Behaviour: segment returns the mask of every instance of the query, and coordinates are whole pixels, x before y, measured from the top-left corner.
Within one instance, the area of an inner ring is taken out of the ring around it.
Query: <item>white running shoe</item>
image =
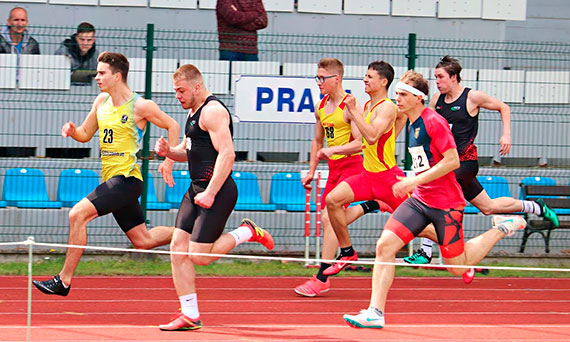
[[[360,310],[360,313],[356,315],[351,315],[345,314],[343,317],[347,324],[355,328],[382,328],[385,324],[385,320],[383,315],[379,315],[374,311],[368,309]]]
[[[507,231],[507,236],[512,236],[517,230],[522,230],[526,227],[527,223],[522,216],[514,215],[509,216],[493,215],[492,220],[493,227],[495,228],[499,226],[503,226]]]

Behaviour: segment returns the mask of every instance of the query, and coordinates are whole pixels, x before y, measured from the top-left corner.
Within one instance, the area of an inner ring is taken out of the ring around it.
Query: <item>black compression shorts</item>
[[[125,233],[131,229],[145,222],[141,206],[138,199],[142,193],[143,182],[135,177],[114,176],[100,185],[86,197],[95,207],[99,216],[103,216],[107,214],[112,213],[116,221]]]
[[[191,234],[191,241],[202,243],[213,243],[221,236],[225,227],[227,221],[235,206],[237,199],[237,187],[232,177],[229,176],[218,192],[211,208],[203,208],[194,203],[194,196],[199,193],[205,190],[207,183],[193,181],[189,189],[183,198],[176,220],[175,227],[183,230]]]
[[[483,191],[483,187],[477,179],[477,177],[479,166],[477,160],[471,160],[467,161],[460,161],[460,167],[454,171],[458,182],[463,192],[464,196],[467,201],[470,201],[479,195]]]
[[[444,210],[429,207],[415,198],[411,197],[402,203],[394,212],[390,217],[385,225],[384,229],[389,230],[398,235],[406,244],[420,233],[429,223],[433,223],[436,231],[441,253],[444,258],[453,258],[460,255],[464,252],[464,239],[462,226],[463,212],[463,206]]]

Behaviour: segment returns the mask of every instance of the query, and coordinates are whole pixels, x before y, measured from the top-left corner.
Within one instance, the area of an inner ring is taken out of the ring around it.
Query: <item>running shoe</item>
[[[475,270],[476,269],[472,268],[470,269],[462,275],[463,280],[465,284],[469,284],[473,281],[475,274]]]
[[[326,282],[323,282],[316,278],[316,275],[311,278],[304,283],[296,287],[294,290],[298,295],[309,297],[314,297],[321,294],[329,291],[330,287],[330,281],[328,278]]]
[[[419,248],[414,254],[408,257],[403,258],[403,261],[410,264],[430,264],[432,259],[432,257],[427,255],[423,249]]]
[[[274,247],[274,241],[270,233],[262,228],[258,226],[249,218],[243,218],[241,224],[249,227],[252,231],[252,238],[248,241],[253,242],[257,242],[265,246],[268,250],[272,250]]]
[[[549,220],[553,223],[555,227],[559,227],[559,220],[556,213],[550,208],[549,208],[543,200],[543,199],[540,198],[535,201],[541,206],[542,210],[542,215],[539,215]]]
[[[355,251],[354,255],[350,256],[340,256],[336,259],[337,261],[323,271],[323,274],[328,276],[337,274],[349,265],[354,261],[357,261],[358,259],[357,253]]]
[[[493,215],[492,219],[492,223],[494,228],[501,226],[506,229],[506,235],[511,236],[518,230],[523,230],[526,226],[526,221],[520,216],[515,215],[509,216]]]
[[[45,281],[41,281],[33,280],[33,284],[42,292],[46,294],[51,294],[63,296],[67,296],[70,290],[71,286],[65,287],[58,274],[51,279]]]
[[[385,322],[384,315],[379,315],[376,312],[369,309],[364,309],[366,310],[361,310],[359,314],[355,315],[351,315],[345,314],[343,317],[346,323],[350,326],[354,328],[383,328]]]
[[[160,330],[167,331],[177,331],[194,330],[202,328],[202,321],[198,319],[192,319],[180,312],[167,324],[159,325]]]

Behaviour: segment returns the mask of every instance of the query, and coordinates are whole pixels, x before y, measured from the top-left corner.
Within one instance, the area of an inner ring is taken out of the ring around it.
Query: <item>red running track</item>
[[[382,329],[351,329],[342,319],[343,313],[355,313],[368,306],[371,282],[369,277],[333,278],[331,291],[320,297],[306,298],[297,296],[292,289],[306,279],[295,277],[200,277],[197,281],[199,306],[204,327],[198,331],[175,332],[163,332],[156,328],[158,324],[166,323],[179,306],[170,277],[76,277],[69,297],[46,296],[33,288],[31,341],[175,341],[179,340],[214,341],[465,341],[526,341],[531,342],[570,341],[570,279],[518,278],[476,278],[472,284],[465,286],[459,278],[396,278],[389,294],[386,317],[386,327]],[[0,341],[25,341],[27,336],[27,277],[0,277]]]

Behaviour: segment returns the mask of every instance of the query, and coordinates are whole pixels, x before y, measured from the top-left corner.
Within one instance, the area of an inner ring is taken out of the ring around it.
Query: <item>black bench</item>
[[[530,185],[526,185],[522,187],[524,199],[529,200],[538,198],[542,198],[549,207],[557,212],[560,224],[559,227],[555,227],[551,221],[544,218],[534,219],[529,219],[529,214],[524,214],[527,221],[527,227],[525,228],[520,249],[520,253],[524,252],[528,238],[534,233],[538,233],[543,237],[545,244],[545,252],[548,253],[550,252],[549,244],[552,231],[556,229],[570,229],[570,186],[552,186]],[[563,211],[560,209],[567,209]]]

